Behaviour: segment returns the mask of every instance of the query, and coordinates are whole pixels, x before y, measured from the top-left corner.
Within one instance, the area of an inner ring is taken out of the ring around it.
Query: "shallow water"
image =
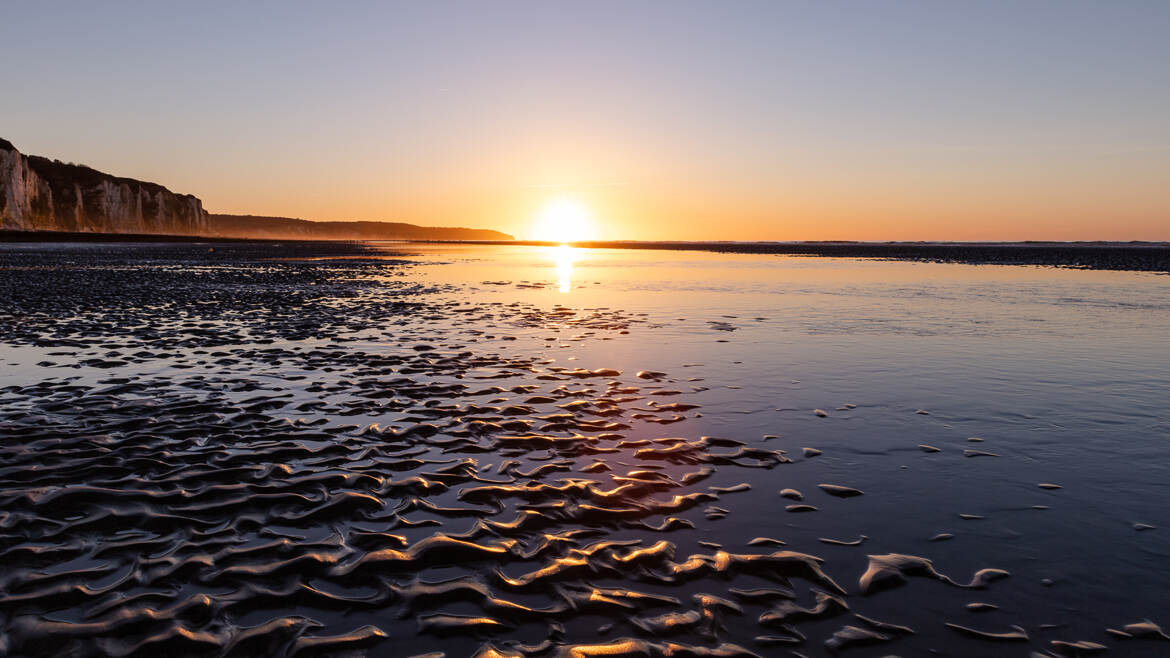
[[[1170,644],[1143,620],[1167,627],[1170,465],[1170,277],[1139,273],[707,253],[382,244],[371,247],[168,246],[0,246],[0,471],[1,643],[13,655],[176,653],[254,655],[359,651],[371,656],[464,655],[898,655],[1076,655],[1105,644],[1113,655],[1156,655]]]

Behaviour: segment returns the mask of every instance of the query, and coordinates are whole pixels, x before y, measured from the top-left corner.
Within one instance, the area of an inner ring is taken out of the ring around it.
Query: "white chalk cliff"
[[[161,185],[113,176],[87,167],[19,153],[11,143],[0,138],[0,229],[13,230],[187,235],[206,234],[209,216],[196,196],[176,194]]]

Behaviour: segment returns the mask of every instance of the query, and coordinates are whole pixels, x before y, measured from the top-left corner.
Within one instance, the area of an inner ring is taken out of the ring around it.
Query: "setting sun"
[[[369,658],[858,655],[1170,656],[1170,194],[1170,66],[1170,0],[887,1],[459,2],[264,0],[223,7],[199,2],[0,2],[0,43],[27,56],[0,72],[0,564],[0,656],[273,656],[360,654]]]
[[[592,214],[588,208],[576,200],[561,198],[548,201],[541,209],[537,215],[533,230],[533,238],[542,241],[567,243],[594,240],[598,238],[596,227]]]

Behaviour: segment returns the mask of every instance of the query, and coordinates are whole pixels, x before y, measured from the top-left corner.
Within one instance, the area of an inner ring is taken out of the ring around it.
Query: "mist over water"
[[[0,246],[0,500],[4,500],[0,537],[0,646],[16,655],[287,654],[358,651],[370,656],[445,655],[858,655],[1027,655],[1030,650],[1071,656],[1105,644],[1113,655],[1157,655],[1170,645],[1145,619],[1165,627],[1170,489],[1170,277],[1143,273],[731,254],[385,243],[310,247],[218,246]]]

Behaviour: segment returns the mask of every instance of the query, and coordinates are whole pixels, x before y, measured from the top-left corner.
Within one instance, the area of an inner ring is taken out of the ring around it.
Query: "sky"
[[[494,228],[527,239],[549,203],[586,208],[600,238],[718,240],[1170,240],[1170,2],[1162,0],[867,1],[595,2],[69,2],[9,0],[3,3],[0,33],[6,64],[0,68],[0,134],[22,151],[79,163],[197,195],[211,212]]]

